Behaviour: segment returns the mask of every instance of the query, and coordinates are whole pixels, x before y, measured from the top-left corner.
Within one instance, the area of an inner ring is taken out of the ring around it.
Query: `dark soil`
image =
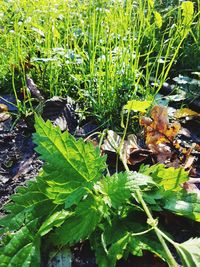
[[[14,192],[16,187],[20,185],[24,185],[26,181],[35,178],[38,173],[42,163],[37,157],[36,153],[34,151],[34,145],[31,138],[31,133],[25,122],[22,119],[14,128],[13,130],[8,131],[0,132],[0,212],[2,212],[2,206],[7,203],[10,195]]]

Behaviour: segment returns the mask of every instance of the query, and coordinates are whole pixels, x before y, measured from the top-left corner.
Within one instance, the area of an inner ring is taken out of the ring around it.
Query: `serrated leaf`
[[[65,198],[65,209],[69,208],[70,207],[75,204],[77,205],[83,196],[86,195],[87,191],[88,190],[84,187],[80,187],[76,189],[69,195],[69,196]],[[89,184],[88,187],[89,189]]]
[[[182,189],[181,185],[185,182],[188,181],[189,177],[188,172],[186,171],[182,168],[177,168],[171,167],[167,168],[162,164],[158,164],[150,167],[149,166],[145,167],[144,166],[140,169],[140,173],[141,172],[152,177],[155,182],[159,185],[164,187],[165,190],[179,191],[183,190]]]
[[[182,216],[187,217],[193,220],[200,222],[200,200],[198,199],[196,194],[190,194],[179,192],[180,193],[173,194],[173,193],[168,195],[167,197],[163,199],[164,201],[164,203],[163,208],[164,208],[172,212]]]
[[[127,173],[118,173],[120,174],[115,174],[112,176],[106,177],[101,180],[99,184],[100,187],[99,190],[103,196],[104,200],[109,206],[114,206],[112,207],[117,208],[123,204],[127,202],[127,201],[131,196],[131,190],[129,186],[130,185],[130,181],[128,177]]]
[[[156,184],[152,178],[151,176],[136,172],[136,171],[132,172],[129,172],[127,173],[128,175],[130,186],[132,185],[132,188],[138,189],[140,187],[146,187],[150,185],[150,186],[155,185],[156,185]]]
[[[59,227],[66,219],[66,218],[70,216],[72,214],[68,211],[63,210],[56,212],[45,220],[44,222],[41,226],[38,232],[38,234],[40,234],[42,236],[46,234],[54,228],[52,227]]]
[[[38,236],[37,239],[35,235],[36,235],[38,221],[37,219],[35,220],[30,222],[14,233],[11,234],[9,239],[6,240],[9,242],[4,243],[5,238],[1,241],[5,244],[1,250],[0,261],[2,267],[20,266],[31,267],[35,266],[36,267],[40,265],[40,256],[39,245],[40,241]]]
[[[101,207],[100,206],[104,204],[100,202],[96,199],[90,197],[89,198],[84,200],[84,202],[80,202],[75,211],[70,217],[66,219],[64,223],[57,229],[55,231],[50,237],[50,242],[51,242],[55,245],[75,244],[77,242],[81,240],[83,240],[89,237],[89,236],[94,230],[101,219],[102,215],[100,211]]]
[[[151,184],[151,186],[155,184],[150,176],[149,176],[135,172],[124,172],[122,173],[117,173],[111,176],[106,177],[102,179],[99,183],[99,187],[98,189],[101,193],[105,202],[106,203],[110,206],[115,207],[113,208],[118,208],[126,203],[134,194],[135,190],[148,185]]]
[[[128,103],[124,106],[124,110],[125,109],[129,111],[140,112],[145,113],[148,108],[150,107],[152,102],[150,101],[144,101],[134,100],[130,100],[132,101],[128,101]]]
[[[124,251],[128,245],[129,244],[130,234],[128,233],[123,236],[123,237],[113,244],[111,246],[108,251],[108,255],[109,265],[111,267],[115,267],[116,263],[116,261],[121,259],[123,257]]]
[[[100,237],[99,233],[94,233],[91,240],[90,241],[91,244],[93,249],[95,250],[95,254],[96,262],[99,267],[115,267],[116,265],[117,260],[121,259],[122,258],[127,246],[129,243],[130,234],[128,233],[125,234],[120,238],[114,242],[113,241],[108,249],[102,244],[103,240],[102,241],[103,236]]]
[[[183,267],[198,267],[200,264],[200,238],[193,238],[195,239],[190,239],[183,243],[179,244],[177,250],[180,256],[182,261]]]
[[[148,229],[145,223],[145,216],[141,213],[137,212],[125,218],[121,218],[115,217],[109,225],[104,225],[104,230],[101,234],[97,232],[93,235],[91,241],[92,245],[95,250],[97,262],[99,266],[104,267],[111,266],[115,266],[116,261],[129,253],[139,256],[143,256],[143,251],[147,250],[155,254],[164,260],[167,259],[162,247],[153,231],[145,234],[138,234]]]
[[[51,210],[55,209],[55,206],[50,199],[48,199],[46,195],[40,191],[41,189],[38,182],[29,182],[27,187],[24,186],[25,190],[19,190],[17,194],[12,195],[13,202],[10,203],[4,206],[4,210],[6,210],[8,214],[0,219],[0,225],[5,227],[9,230],[18,230],[25,223],[29,222],[34,219],[39,218],[41,219],[50,214]]]
[[[67,133],[62,134],[60,130],[54,127],[50,122],[44,123],[41,119],[37,118],[36,128],[38,132],[34,135],[34,139],[38,146],[36,150],[40,153],[42,153],[41,158],[46,161],[43,169],[38,176],[35,181],[28,182],[27,187],[18,189],[16,194],[12,195],[12,203],[4,207],[9,214],[0,220],[0,225],[5,228],[0,233],[6,233],[6,231],[14,231],[14,236],[9,232],[2,245],[1,252],[1,259],[7,266],[12,260],[21,262],[23,255],[34,253],[34,242],[36,242],[38,234],[37,231],[42,226],[40,234],[44,235],[50,231],[55,226],[59,226],[66,220],[65,215],[61,212],[63,207],[64,201],[67,207],[77,203],[85,194],[82,189],[78,197],[73,195],[67,199],[70,194],[83,186],[90,190],[94,183],[100,178],[105,167],[105,158],[100,157],[100,152],[90,144],[86,144],[81,140],[77,141]],[[85,237],[93,231],[100,217],[99,207],[94,205],[98,202],[87,206],[88,202],[87,199],[84,203],[79,205],[75,212],[70,213],[71,217],[75,218],[72,222],[75,228],[76,235],[75,239],[79,237]],[[38,220],[38,226],[33,228],[28,227],[33,218]],[[28,258],[24,256],[24,263],[18,266],[25,266],[30,263]],[[84,222],[85,218],[87,213],[89,221]],[[80,222],[78,228],[76,219]],[[78,229],[79,226],[83,226],[83,229]],[[74,240],[74,235],[70,237]],[[54,211],[55,216],[51,215]]]
[[[85,182],[96,181],[100,178],[105,167],[105,158],[100,156],[100,151],[97,147],[96,150],[91,143],[86,143],[81,139],[77,140],[67,132],[61,133],[61,131],[58,127],[54,127],[50,121],[44,123],[42,119],[36,116],[36,132],[33,136],[33,141],[37,144],[36,151],[41,154],[40,158],[46,162],[43,168],[45,179],[49,186],[52,187],[52,191],[48,190],[51,198],[56,198],[55,203],[61,204],[68,195],[77,188],[81,186]],[[62,189],[66,187],[66,192]],[[59,203],[59,195],[61,199]],[[56,190],[55,185],[58,185]]]

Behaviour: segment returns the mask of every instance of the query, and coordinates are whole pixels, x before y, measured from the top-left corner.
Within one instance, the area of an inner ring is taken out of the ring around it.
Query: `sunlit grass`
[[[91,108],[93,114],[101,121],[107,119],[111,121],[120,114],[121,108],[129,99],[152,99],[167,78],[170,70],[178,55],[188,35],[198,38],[196,29],[197,25],[191,21],[185,26],[181,7],[173,5],[162,9],[162,1],[158,4],[152,0],[122,1],[118,0],[114,1],[70,0],[66,1],[62,0],[45,0],[31,1],[25,0],[11,1],[2,1],[0,17],[1,26],[0,51],[0,73],[1,87],[8,85],[12,87],[17,98],[20,90],[27,95],[25,74],[29,73],[37,84],[43,94],[50,97],[56,95],[64,96],[69,95],[81,103],[85,103],[81,106],[85,109]],[[150,76],[155,79],[154,87],[150,83]],[[19,107],[23,104],[18,100]],[[30,105],[30,100],[27,105]]]

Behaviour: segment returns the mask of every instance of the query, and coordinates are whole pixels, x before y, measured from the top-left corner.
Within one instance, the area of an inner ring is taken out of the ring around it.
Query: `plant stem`
[[[140,190],[138,188],[136,191],[136,195],[139,202],[142,206],[149,220],[150,224],[154,230],[160,242],[161,243],[166,254],[167,260],[170,267],[178,267],[178,265],[174,258],[165,241],[163,237],[165,237],[161,232],[161,231],[157,226],[157,220],[153,218],[153,217],[150,211],[143,198]],[[123,163],[126,170],[127,171],[129,172],[130,171],[126,162],[123,161],[123,159],[121,159]],[[166,239],[169,241],[167,237]]]
[[[145,212],[149,220],[152,222],[152,227],[153,227],[156,234],[165,251],[168,261],[170,267],[177,267],[178,265],[170,251],[163,237],[160,232],[161,232],[157,226],[156,225],[153,225],[156,221],[153,217],[143,198],[141,193],[139,189],[137,189],[136,192],[137,197]]]

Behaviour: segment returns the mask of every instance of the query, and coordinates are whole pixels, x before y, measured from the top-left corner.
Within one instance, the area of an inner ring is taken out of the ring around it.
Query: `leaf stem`
[[[148,218],[148,222],[154,230],[159,240],[163,247],[164,251],[165,251],[167,260],[170,267],[178,267],[178,265],[174,258],[165,241],[164,238],[171,243],[173,242],[173,245],[177,245],[170,239],[169,241],[169,239],[157,226],[157,220],[153,218],[152,214],[151,213],[142,196],[140,189],[137,189],[136,191],[136,195],[139,202],[142,206]],[[121,159],[126,170],[127,171],[129,172],[130,171],[126,162],[125,162],[122,157]],[[120,155],[121,157],[121,154]]]
[[[170,251],[162,235],[160,230],[157,226],[157,220],[154,219],[150,211],[145,202],[139,189],[137,189],[136,192],[137,197],[145,212],[150,222],[150,225],[153,227],[156,234],[165,251],[168,261],[170,267],[177,267],[178,265]]]

